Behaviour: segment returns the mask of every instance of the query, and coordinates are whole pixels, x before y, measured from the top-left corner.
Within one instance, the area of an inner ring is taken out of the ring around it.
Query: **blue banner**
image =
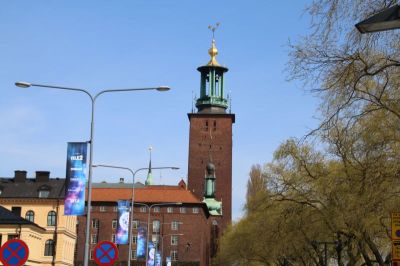
[[[171,257],[166,257],[166,266],[171,266]]]
[[[126,200],[119,200],[118,203],[118,222],[116,239],[116,243],[119,244],[128,244],[129,240],[129,219],[130,215],[129,214],[129,210],[130,202]]]
[[[148,244],[148,259],[147,266],[155,266],[155,247],[154,243],[150,241]]]
[[[87,155],[87,142],[69,142],[67,150],[67,159],[66,180],[66,184],[64,206],[64,215],[85,215],[85,199],[86,177]]]
[[[146,227],[142,226],[139,226],[137,232],[138,230],[137,241],[137,258],[145,258],[146,256],[146,255],[147,231]]]
[[[155,266],[162,266],[161,254],[158,250],[156,253]]]

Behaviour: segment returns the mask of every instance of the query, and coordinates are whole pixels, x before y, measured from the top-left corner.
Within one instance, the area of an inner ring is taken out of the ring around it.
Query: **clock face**
[[[121,228],[122,229],[126,231],[128,230],[129,226],[129,214],[130,213],[126,212],[122,214],[119,219],[119,224]]]

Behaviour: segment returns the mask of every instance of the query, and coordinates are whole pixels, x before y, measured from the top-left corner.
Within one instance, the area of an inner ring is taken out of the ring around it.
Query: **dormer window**
[[[50,191],[48,190],[39,190],[39,198],[48,198]]]
[[[38,190],[38,194],[39,198],[48,198],[50,193],[50,187],[46,185],[41,186]]]

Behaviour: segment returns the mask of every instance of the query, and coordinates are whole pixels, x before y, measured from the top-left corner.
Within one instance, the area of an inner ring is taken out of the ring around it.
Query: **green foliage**
[[[297,44],[291,44],[291,59],[288,65],[291,79],[302,79],[310,90],[321,98],[320,112],[322,125],[301,140],[291,139],[282,144],[275,152],[273,161],[261,168],[253,165],[248,184],[246,216],[230,228],[222,237],[217,265],[326,265],[325,259],[342,266],[363,265],[390,265],[390,212],[400,211],[400,67],[399,32],[395,32],[366,35],[361,37],[354,27],[357,22],[396,2],[387,0],[314,0],[307,10],[312,16],[312,32]],[[325,245],[327,254],[325,258]]]

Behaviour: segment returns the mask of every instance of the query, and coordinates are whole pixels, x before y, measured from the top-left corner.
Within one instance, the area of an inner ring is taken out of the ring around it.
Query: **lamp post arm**
[[[120,89],[109,89],[103,90],[99,92],[93,97],[95,101],[100,95],[101,95],[105,93],[114,92],[120,92],[137,91],[141,91],[152,90],[156,90],[157,88],[153,87],[155,88],[142,88]],[[77,90],[79,90],[78,88]]]
[[[89,96],[93,102],[95,97],[94,97],[86,90],[78,88],[66,87],[59,86],[47,85],[31,83],[30,86],[41,87],[46,88],[59,89],[64,90],[77,91],[82,92]]]

